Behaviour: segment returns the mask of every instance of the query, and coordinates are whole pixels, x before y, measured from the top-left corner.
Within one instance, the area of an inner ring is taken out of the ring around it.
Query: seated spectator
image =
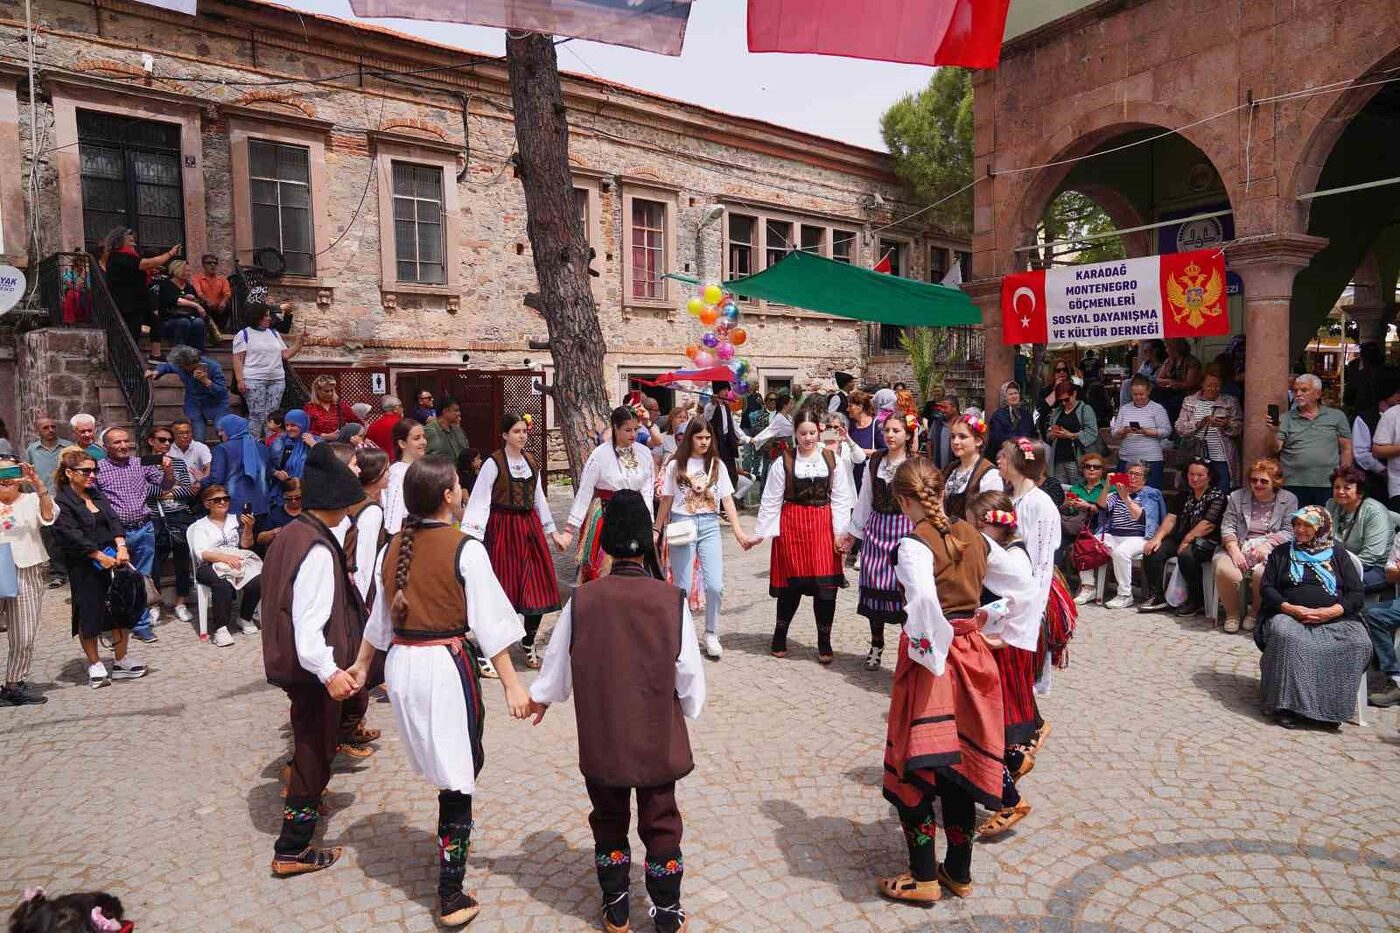
[[[310,448],[309,433],[311,421],[306,412],[295,409],[286,413],[283,435],[271,445],[268,464],[274,483],[269,483],[271,490],[270,505],[276,505],[281,501],[282,486],[288,479],[301,477]]]
[[[1035,428],[1031,410],[1024,403],[1020,386],[1015,381],[1008,381],[1001,386],[999,393],[999,406],[992,415],[989,424],[989,434],[986,449],[993,452],[999,451],[1004,442],[1018,437],[1035,438]]]
[[[369,416],[372,412],[372,407],[369,403],[363,402],[358,402],[351,405],[352,410],[362,423],[368,423]]]
[[[188,418],[177,418],[169,425],[173,441],[168,454],[173,460],[178,459],[184,462],[192,478],[196,480],[202,480],[207,477],[212,458],[212,451],[206,444],[193,438],[193,424]]]
[[[1149,467],[1148,485],[1157,489],[1162,487],[1164,464],[1164,444],[1171,437],[1171,423],[1164,407],[1151,399],[1151,383],[1145,376],[1134,376],[1131,381],[1130,401],[1120,407],[1110,426],[1111,434],[1119,444],[1117,470],[1122,472],[1128,463],[1141,462]]]
[[[392,451],[392,433],[394,425],[403,418],[403,404],[396,395],[384,395],[380,400],[380,408],[382,412],[366,429],[366,438],[378,448],[387,452]]]
[[[1290,540],[1291,532],[1290,518],[1298,508],[1296,497],[1283,488],[1283,473],[1277,462],[1271,459],[1259,459],[1251,466],[1245,487],[1230,493],[1221,527],[1221,549],[1216,553],[1213,564],[1217,591],[1225,612],[1224,632],[1253,631],[1260,608],[1261,566],[1275,547]],[[1251,599],[1248,613],[1241,618],[1240,584],[1246,575],[1250,576]]]
[[[94,417],[85,413],[79,413],[72,416],[69,423],[73,433],[74,444],[83,448],[92,459],[99,461],[106,458],[106,450],[97,440],[96,422]]]
[[[318,440],[335,441],[340,430],[345,424],[359,420],[348,404],[338,398],[336,378],[327,374],[315,378],[311,388],[312,399],[303,404],[303,409],[309,417],[311,424],[310,431]]]
[[[221,441],[214,449],[208,483],[223,486],[230,495],[230,511],[237,515],[242,515],[246,504],[254,516],[266,515],[269,509],[268,492],[268,448],[259,443],[249,435],[246,420],[236,415],[226,415],[219,421],[218,430]]]
[[[1400,704],[1400,662],[1397,658],[1395,639],[1396,633],[1400,626],[1400,598],[1367,607],[1363,615],[1375,653],[1378,669],[1386,681],[1380,688],[1368,694],[1368,704],[1379,707],[1389,707]],[[1387,581],[1400,587],[1400,533],[1396,534],[1385,568]]]
[[[178,374],[185,386],[184,413],[191,423],[195,439],[202,441],[206,438],[207,423],[215,423],[229,412],[229,395],[224,373],[218,363],[190,345],[178,345],[169,352],[166,362],[145,374],[149,380],[168,374]]]
[[[1370,593],[1386,589],[1385,562],[1396,530],[1390,512],[1384,504],[1366,496],[1366,479],[1363,471],[1353,466],[1340,468],[1333,473],[1332,482],[1333,496],[1325,505],[1331,519],[1335,541],[1360,560],[1363,568],[1361,578],[1364,591]]]
[[[1100,515],[1107,510],[1110,487],[1102,456],[1096,453],[1087,453],[1080,460],[1080,480],[1072,485],[1066,493],[1062,514],[1062,529],[1061,550],[1072,549],[1074,537],[1085,527],[1096,533],[1100,526]],[[1085,571],[1080,574],[1080,590],[1076,597],[1077,604],[1085,604],[1093,600],[1096,589],[1092,572]]]
[[[1176,609],[1176,615],[1184,617],[1199,614],[1204,608],[1203,569],[1210,565],[1220,539],[1220,525],[1224,515],[1227,499],[1225,491],[1213,484],[1208,462],[1197,458],[1188,465],[1186,473],[1187,491],[1178,512],[1167,515],[1158,530],[1143,546],[1144,572],[1148,594],[1147,602],[1138,607],[1140,612],[1153,612],[1168,608],[1164,595],[1166,586],[1165,565],[1174,555],[1188,593],[1187,601]]]
[[[1372,644],[1359,617],[1363,603],[1363,588],[1354,562],[1333,545],[1331,517],[1324,509],[1310,505],[1292,515],[1293,542],[1275,548],[1265,563],[1261,585],[1262,599],[1260,621],[1253,635],[1261,652],[1261,706],[1285,728],[1297,728],[1300,719],[1337,724],[1353,715],[1358,687],[1372,653]]]
[[[219,260],[215,255],[206,253],[201,258],[201,271],[193,276],[191,284],[206,312],[215,322],[221,330],[228,331],[234,326],[231,319],[232,301],[232,290],[228,279],[218,272]]]
[[[425,424],[438,414],[434,404],[434,397],[432,392],[425,389],[418,393],[415,405],[407,412],[407,416],[420,424]]]
[[[436,417],[423,426],[428,442],[428,454],[442,456],[455,463],[457,456],[470,446],[466,435],[461,426],[461,411],[458,403],[451,399],[444,399]],[[658,437],[656,446],[660,446]]]
[[[301,351],[306,335],[304,331],[294,338],[289,347],[273,323],[273,311],[270,305],[259,303],[248,306],[245,316],[247,324],[233,336],[232,357],[236,385],[246,404],[250,426],[255,436],[260,436],[269,414],[280,405],[286,386],[286,364]]]
[[[271,507],[266,518],[258,527],[255,540],[259,552],[265,551],[280,530],[301,514],[303,496],[301,479],[297,477],[290,477],[280,483],[281,502]]]
[[[186,461],[173,453],[174,433],[168,428],[156,426],[147,434],[146,441],[148,450],[153,454],[169,458],[176,483],[172,488],[163,490],[151,489],[147,497],[147,509],[154,519],[155,549],[153,561],[153,578],[158,579],[162,568],[168,559],[174,569],[175,599],[171,610],[178,620],[189,623],[194,617],[185,604],[193,591],[191,562],[187,542],[187,530],[195,519],[199,500],[200,483],[190,470]],[[152,607],[153,614],[158,614],[160,606]]]
[[[1132,585],[1132,562],[1143,555],[1146,541],[1156,536],[1167,515],[1165,500],[1159,490],[1147,484],[1149,469],[1145,463],[1135,463],[1126,471],[1127,485],[1113,485],[1102,517],[1103,541],[1112,555],[1112,564],[1117,591],[1115,597],[1104,604],[1107,608],[1124,609],[1133,607]]]
[[[1222,381],[1218,367],[1207,367],[1200,390],[1184,399],[1175,425],[1177,433],[1181,438],[1198,438],[1203,441],[1214,485],[1227,490],[1232,487],[1232,475],[1238,456],[1236,444],[1243,428],[1243,414],[1238,402],[1232,397],[1222,393]]]
[[[209,618],[213,644],[221,648],[235,643],[230,632],[235,602],[239,605],[239,630],[245,634],[256,634],[258,630],[253,618],[260,597],[260,581],[256,575],[245,581],[239,575],[246,570],[245,561],[254,554],[254,516],[231,513],[229,492],[215,483],[203,491],[202,501],[209,514],[192,524],[188,533],[189,546],[195,561],[195,579],[211,591]],[[235,572],[232,580],[228,575],[229,571]]]
[[[1054,466],[1053,477],[1062,485],[1071,484],[1078,479],[1078,463],[1080,458],[1091,449],[1096,449],[1099,442],[1097,417],[1089,406],[1079,400],[1079,387],[1072,381],[1067,380],[1059,384],[1055,390],[1057,405],[1048,415],[1044,425],[1046,443],[1051,449]]]
[[[158,280],[155,285],[156,303],[161,337],[175,344],[194,348],[199,351],[204,350],[206,331],[206,313],[192,284],[192,273],[188,261],[177,259],[169,263],[166,277]]]

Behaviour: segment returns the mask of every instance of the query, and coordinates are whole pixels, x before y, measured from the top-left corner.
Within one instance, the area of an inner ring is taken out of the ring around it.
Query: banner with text
[[[1103,263],[1068,266],[1003,276],[1001,300],[1004,344],[1051,343],[1103,344],[1143,339],[1189,338],[1226,335],[1229,331],[1224,253],[1216,248]]]

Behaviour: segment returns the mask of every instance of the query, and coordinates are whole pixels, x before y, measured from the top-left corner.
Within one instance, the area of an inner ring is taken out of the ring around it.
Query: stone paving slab
[[[725,657],[707,665],[711,701],[691,733],[697,767],[677,791],[685,819],[686,899],[694,930],[1065,930],[1400,929],[1400,740],[1398,711],[1371,710],[1372,725],[1334,733],[1281,730],[1256,711],[1258,653],[1249,638],[1209,630],[1203,622],[1087,609],[1071,657],[1042,708],[1054,730],[1023,791],[1035,810],[1012,834],[974,850],[974,896],[922,910],[882,902],[872,891],[873,876],[902,868],[903,845],[896,821],[877,790],[892,657],[878,673],[862,669],[867,624],[855,614],[855,585],[839,597],[835,665],[819,667],[809,606],[799,611],[786,661],[767,656],[774,607],[767,595],[767,548],[744,555],[726,540]],[[335,812],[322,822],[325,841],[346,845],[346,858],[327,873],[275,880],[266,870],[280,814],[277,771],[288,750],[285,698],[264,682],[258,638],[242,637],[227,651],[199,645],[179,622],[162,626],[160,642],[144,650],[152,676],[89,691],[62,590],[49,591],[33,680],[51,697],[47,706],[0,709],[0,800],[0,902],[13,903],[27,884],[59,892],[100,887],[120,895],[141,930],[430,930],[435,888],[435,793],[410,772],[387,707],[373,704],[370,723],[386,730],[378,754],[367,762],[340,762],[328,795]],[[555,707],[538,729],[508,720],[499,687],[487,684],[486,764],[478,790],[469,882],[485,906],[474,930],[561,931],[599,928],[585,793],[577,769],[572,706]],[[633,887],[636,928],[649,929],[638,868]]]

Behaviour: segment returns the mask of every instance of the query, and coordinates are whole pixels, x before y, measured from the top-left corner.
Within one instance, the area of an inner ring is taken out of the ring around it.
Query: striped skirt
[[[999,669],[1002,688],[1005,743],[1008,747],[1029,744],[1043,724],[1035,698],[1034,685],[1036,678],[1036,652],[1007,645],[991,652]]]
[[[780,514],[779,536],[772,544],[770,563],[770,596],[776,597],[786,590],[825,599],[834,599],[836,589],[847,586],[841,556],[835,549],[830,507],[801,505],[785,501]]]
[[[601,549],[601,534],[603,526],[606,503],[612,496],[613,491],[598,489],[588,508],[579,536],[575,556],[578,569],[578,584],[586,583],[606,575],[611,568],[611,560]]]
[[[860,554],[860,592],[857,614],[887,624],[901,624],[905,621],[904,600],[895,576],[895,550],[901,538],[912,533],[912,524],[902,512],[887,514],[873,511],[866,522]]]
[[[534,511],[517,511],[493,507],[486,529],[484,542],[495,576],[517,612],[527,616],[544,614],[561,608],[553,563],[538,514]]]

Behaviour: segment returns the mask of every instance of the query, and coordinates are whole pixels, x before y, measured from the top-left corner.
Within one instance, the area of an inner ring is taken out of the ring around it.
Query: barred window
[[[307,147],[250,139],[248,145],[253,245],[255,249],[270,247],[282,252],[288,274],[311,276],[316,274],[310,178],[310,151]]]
[[[446,283],[444,240],[445,219],[442,167],[394,161],[392,166],[395,255],[398,282],[441,284]]]

